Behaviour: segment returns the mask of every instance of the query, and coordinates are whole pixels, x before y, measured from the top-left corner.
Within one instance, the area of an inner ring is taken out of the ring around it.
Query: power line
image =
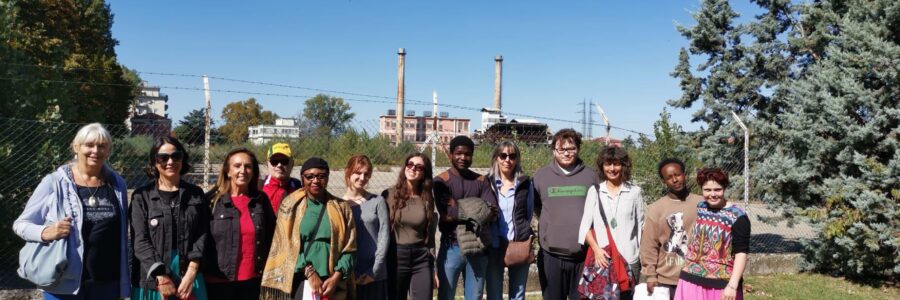
[[[346,98],[344,100],[357,102],[376,103],[395,104],[396,99],[392,97],[324,89],[313,88],[293,85],[281,84],[247,80],[213,76],[208,76],[208,78],[235,82],[314,91],[326,93],[340,94],[381,99],[386,100],[377,100]],[[584,120],[580,122],[567,119],[555,118],[535,115],[505,112],[506,115],[550,121],[591,126],[601,124],[590,122],[590,124]],[[209,91],[250,95],[271,96],[295,98],[312,98],[308,95],[298,95],[230,90],[213,89]],[[96,82],[37,79],[12,78],[6,77],[1,80],[35,80],[47,82],[78,84],[84,84],[131,87],[131,85]],[[111,69],[69,68],[57,66],[46,66],[9,63],[0,63],[10,65],[43,68],[71,70],[115,71]],[[161,76],[167,76],[197,78],[202,78],[202,75],[155,72],[143,72],[135,71],[140,74],[149,74]],[[469,111],[480,112],[482,108],[441,103],[437,106]],[[428,106],[432,105],[431,101],[411,99],[406,99],[405,103],[416,105]],[[181,90],[204,91],[200,88],[172,86],[158,86],[162,88]],[[615,126],[609,127],[640,135],[648,135],[642,132]]]

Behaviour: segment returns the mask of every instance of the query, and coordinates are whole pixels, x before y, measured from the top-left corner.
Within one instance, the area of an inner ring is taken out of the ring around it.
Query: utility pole
[[[584,98],[583,101],[579,103],[582,109],[577,112],[582,114],[582,115],[580,123],[582,124],[582,129],[581,133],[586,135],[587,131],[587,104],[585,100]]]
[[[593,117],[592,119],[593,114],[588,107],[593,106],[593,102],[591,99],[588,103],[587,107],[585,110],[588,116],[587,127],[587,136],[589,140],[592,139]]]
[[[204,174],[203,178],[204,184],[204,190],[209,191],[209,175],[210,169],[209,158],[210,140],[211,118],[210,120],[211,112],[211,100],[208,76],[203,74],[203,79],[205,99],[205,127],[204,150]]]
[[[438,150],[437,143],[439,139],[438,126],[438,99],[436,91],[433,90],[433,117],[432,132],[427,138],[423,146],[423,153],[424,151],[424,145],[430,144],[432,149],[431,157],[432,167],[433,170],[436,169],[436,153]]]

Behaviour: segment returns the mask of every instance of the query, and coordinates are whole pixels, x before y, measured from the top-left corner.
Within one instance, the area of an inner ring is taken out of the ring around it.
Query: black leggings
[[[414,244],[410,245],[396,245],[396,266],[397,286],[396,295],[397,299],[407,299],[407,293],[410,299],[414,300],[425,299],[432,299],[433,295],[434,275],[434,259],[426,246],[419,244]]]

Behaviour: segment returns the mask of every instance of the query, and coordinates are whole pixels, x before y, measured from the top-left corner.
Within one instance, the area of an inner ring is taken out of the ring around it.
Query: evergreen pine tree
[[[900,2],[888,0],[873,1],[821,1],[803,8],[805,38],[811,41],[798,44],[807,47],[808,71],[784,86],[784,111],[777,115],[776,123],[781,124],[780,136],[770,156],[761,162],[759,180],[766,183],[764,200],[788,208],[795,208],[821,229],[817,238],[807,246],[807,260],[819,271],[832,272],[863,280],[884,279],[897,280],[900,269],[900,180],[900,74]]]

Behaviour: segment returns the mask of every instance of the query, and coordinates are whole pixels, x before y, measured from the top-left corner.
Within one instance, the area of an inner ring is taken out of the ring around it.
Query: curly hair
[[[596,160],[596,166],[598,175],[601,181],[606,181],[608,179],[603,171],[603,164],[617,162],[621,164],[623,169],[622,172],[622,178],[623,182],[631,182],[632,163],[629,155],[626,150],[620,147],[610,146],[604,146],[600,151]]]

